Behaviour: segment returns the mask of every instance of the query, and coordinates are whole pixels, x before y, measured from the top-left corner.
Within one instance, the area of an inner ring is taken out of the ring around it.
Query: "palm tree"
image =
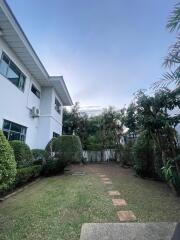
[[[164,60],[163,65],[164,67],[169,68],[170,71],[164,74],[161,80],[155,83],[155,88],[160,87],[166,87],[170,84],[173,83],[178,86],[180,83],[180,3],[176,4],[170,16],[167,24],[167,28],[170,32],[177,31],[178,37],[177,35],[177,40],[171,47],[170,45],[169,51],[167,56]]]

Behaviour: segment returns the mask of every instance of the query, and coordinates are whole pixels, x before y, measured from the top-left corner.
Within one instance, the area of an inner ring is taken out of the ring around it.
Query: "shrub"
[[[43,165],[41,164],[45,163],[46,157],[47,159],[47,154],[45,150],[39,149],[33,149],[31,150],[33,157],[33,164],[36,165]]]
[[[40,165],[35,165],[37,166],[33,166],[17,169],[17,173],[15,182],[15,186],[18,186],[30,181],[31,180],[39,176],[41,172],[42,168],[42,166]]]
[[[0,196],[3,196],[15,189],[17,187],[23,185],[28,182],[39,176],[41,172],[42,168],[42,166],[41,166],[35,165],[37,166],[33,166],[22,168],[17,169],[17,173],[15,179],[15,181],[11,184],[7,186],[1,187],[0,188]]]
[[[14,151],[15,159],[17,163],[17,168],[26,167],[32,165],[33,161],[33,157],[30,149],[28,145],[23,142],[16,140],[12,141],[10,143]]]
[[[49,143],[46,148],[46,151],[52,156],[53,153],[55,153],[55,155],[60,157],[65,161],[69,163],[76,162],[81,162],[82,156],[82,147],[80,139],[78,136],[70,135],[62,135],[64,136],[60,136],[57,138],[53,138]]]
[[[5,188],[12,184],[15,179],[16,173],[16,163],[13,151],[9,143],[6,139],[1,130],[0,131],[0,189]]]
[[[130,140],[127,144],[123,145],[119,144],[115,151],[116,155],[116,161],[121,163],[123,167],[124,166],[133,166],[134,161],[133,150],[133,142],[131,141]]]
[[[122,156],[123,165],[131,166],[131,168],[134,164],[134,155],[133,150],[134,142],[132,141],[128,141],[128,143],[124,145],[123,149]]]
[[[153,177],[154,173],[153,157],[153,144],[152,139],[151,139],[146,131],[145,131],[140,134],[135,143],[134,148],[135,166],[134,165],[137,174],[143,177]]]
[[[46,175],[51,175],[56,174],[63,171],[66,166],[70,163],[75,162],[80,162],[82,159],[82,148],[81,143],[79,137],[72,135],[62,135],[64,136],[60,136],[57,138],[53,138],[48,144],[46,148],[48,158],[43,168],[43,173]]]

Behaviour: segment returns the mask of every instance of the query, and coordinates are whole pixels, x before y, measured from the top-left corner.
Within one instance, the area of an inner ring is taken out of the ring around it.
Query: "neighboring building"
[[[16,139],[24,141],[32,148],[44,148],[50,139],[61,134],[62,130],[62,124],[63,106],[72,106],[72,101],[65,84],[62,76],[49,76],[46,70],[36,54],[24,33],[10,9],[5,0],[0,0],[0,126],[8,140],[12,140]]]

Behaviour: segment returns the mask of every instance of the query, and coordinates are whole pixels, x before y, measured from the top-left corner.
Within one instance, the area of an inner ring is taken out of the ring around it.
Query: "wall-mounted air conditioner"
[[[31,112],[31,117],[36,118],[34,117],[39,117],[40,113],[39,109],[35,107],[32,107]]]

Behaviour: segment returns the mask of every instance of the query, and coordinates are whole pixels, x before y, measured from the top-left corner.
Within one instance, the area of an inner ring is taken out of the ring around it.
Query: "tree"
[[[136,133],[138,129],[136,115],[136,107],[135,103],[131,103],[126,110],[125,118],[124,119],[124,123],[127,128],[129,128],[128,133],[129,134],[133,136],[134,139],[136,137]]]
[[[176,42],[169,48],[169,51],[167,56],[164,61],[163,66],[170,69],[170,72],[165,73],[163,76],[162,80],[159,81],[155,83],[155,88],[160,87],[167,87],[169,84],[174,83],[179,86],[180,82],[180,36],[179,32],[180,28],[180,3],[179,3],[177,4],[176,4],[173,11],[172,12],[167,24],[167,28],[170,32],[177,31],[177,35],[178,34]]]
[[[138,92],[136,96],[137,120],[137,125],[141,128],[141,132],[145,130],[154,141],[154,146],[159,153],[160,153],[161,163],[162,166],[166,166],[168,159],[171,158],[175,159],[177,156],[177,141],[175,127],[179,123],[180,119],[180,115],[179,114],[175,116],[171,116],[170,111],[176,107],[180,107],[180,99],[177,97],[176,92],[167,89],[163,89],[158,92],[153,96],[149,96],[145,95],[142,91]],[[175,172],[178,176],[178,179],[180,179],[180,169],[178,163],[174,161],[172,166],[175,170]]]

